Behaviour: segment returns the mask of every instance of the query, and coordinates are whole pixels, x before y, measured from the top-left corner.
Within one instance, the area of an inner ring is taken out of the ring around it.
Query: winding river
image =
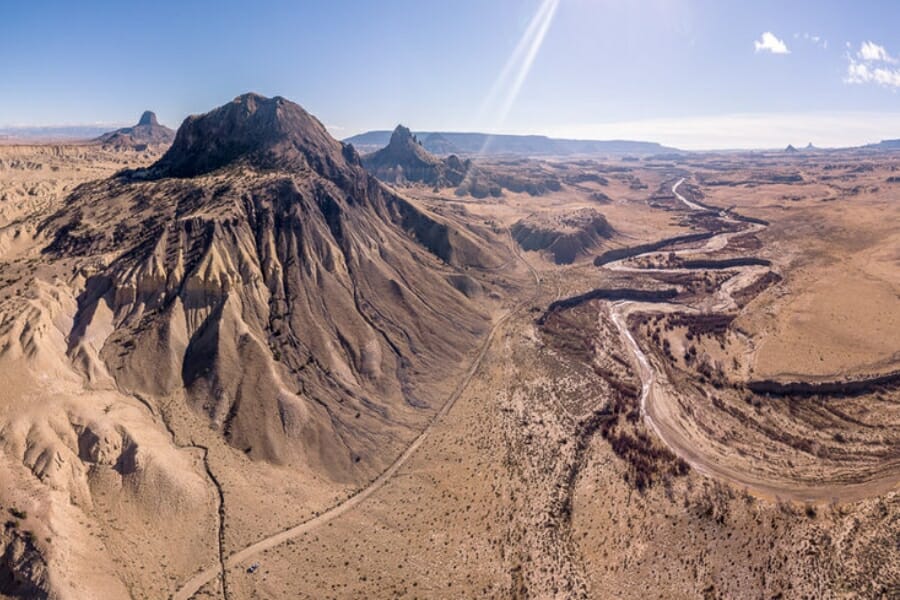
[[[628,317],[632,312],[683,312],[695,310],[684,306],[665,302],[646,302],[618,301],[610,304],[611,317],[634,361],[642,386],[640,401],[640,410],[646,424],[670,450],[701,474],[727,481],[760,497],[811,503],[820,503],[836,501],[848,502],[886,493],[899,487],[897,473],[891,473],[858,483],[834,483],[808,484],[770,480],[728,464],[712,453],[706,453],[691,436],[689,420],[682,414],[675,399],[667,392],[668,382],[664,370],[655,367],[651,358],[643,351],[627,325]],[[743,287],[743,282],[765,270],[762,266],[734,267],[738,273],[721,286],[713,303],[708,307],[712,310],[725,310],[737,307],[731,292]],[[676,254],[706,254],[719,251],[726,246],[730,237],[766,228],[762,225],[754,224],[749,228],[736,232],[726,232],[713,236],[702,248],[676,251]],[[626,258],[605,266],[613,270],[633,272],[686,272],[692,269],[678,268],[641,269],[625,265]],[[692,202],[677,192],[684,181],[683,177],[672,188],[673,195],[690,210],[705,211],[709,209]],[[737,221],[723,212],[721,217],[730,222]],[[631,259],[658,254],[655,250]]]

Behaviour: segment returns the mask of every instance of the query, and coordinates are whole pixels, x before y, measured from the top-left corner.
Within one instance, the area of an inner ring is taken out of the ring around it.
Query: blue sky
[[[889,2],[669,0],[363,0],[229,2],[224,0],[89,1],[0,0],[0,125],[128,124],[147,108],[157,111],[162,122],[175,126],[188,114],[204,112],[246,91],[289,97],[317,115],[338,138],[403,122],[416,129],[505,131],[582,137],[649,139],[688,148],[781,146],[793,144],[846,145],[900,136],[900,2]]]

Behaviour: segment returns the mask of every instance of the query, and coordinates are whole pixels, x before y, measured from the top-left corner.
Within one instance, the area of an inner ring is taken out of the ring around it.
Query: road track
[[[495,321],[480,347],[476,356],[454,390],[425,428],[394,461],[391,465],[369,484],[344,501],[306,521],[260,540],[228,556],[224,563],[226,570],[238,566],[261,553],[318,528],[356,508],[385,485],[413,455],[451,409],[470,383],[482,364],[499,331],[513,318],[537,300],[541,294],[542,280],[539,274],[517,249],[512,239],[514,253],[527,267],[535,281],[535,292],[533,296],[520,302]],[[177,591],[171,596],[172,600],[189,600],[207,584],[223,574],[219,565],[212,565],[196,574],[181,585]]]

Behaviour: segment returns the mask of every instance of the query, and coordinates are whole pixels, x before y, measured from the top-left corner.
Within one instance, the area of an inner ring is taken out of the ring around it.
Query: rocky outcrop
[[[528,251],[541,250],[551,254],[556,264],[570,264],[613,235],[614,231],[604,216],[593,209],[583,209],[576,212],[552,219],[536,217],[531,217],[519,221],[512,226],[511,230],[513,237],[522,249]]]
[[[0,596],[12,598],[21,598],[42,599],[49,598],[51,586],[45,557],[37,547],[33,535],[26,531],[19,531],[12,521],[8,521],[0,535],[0,547],[3,551],[0,555]]]
[[[143,149],[152,145],[166,145],[172,143],[175,137],[175,132],[171,129],[159,124],[155,113],[145,110],[136,126],[124,128],[103,134],[95,140],[104,146],[119,147],[128,147],[138,149]]]
[[[390,142],[386,147],[363,158],[363,163],[370,172],[383,181],[398,184],[409,182],[422,183],[437,187],[455,187],[460,185],[466,176],[470,163],[461,161],[455,156],[451,156],[446,159],[441,159],[428,152],[408,128],[399,124],[392,134]]]

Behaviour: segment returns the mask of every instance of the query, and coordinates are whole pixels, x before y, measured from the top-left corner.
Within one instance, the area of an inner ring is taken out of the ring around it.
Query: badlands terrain
[[[367,153],[332,138],[317,119],[289,100],[247,94],[182,124],[173,140],[149,113],[138,124],[89,143],[0,146],[0,530],[0,598],[898,598],[900,585],[900,154],[876,150],[682,154],[481,155],[458,153],[460,140],[431,139],[433,154],[407,128],[397,128],[385,149]]]

